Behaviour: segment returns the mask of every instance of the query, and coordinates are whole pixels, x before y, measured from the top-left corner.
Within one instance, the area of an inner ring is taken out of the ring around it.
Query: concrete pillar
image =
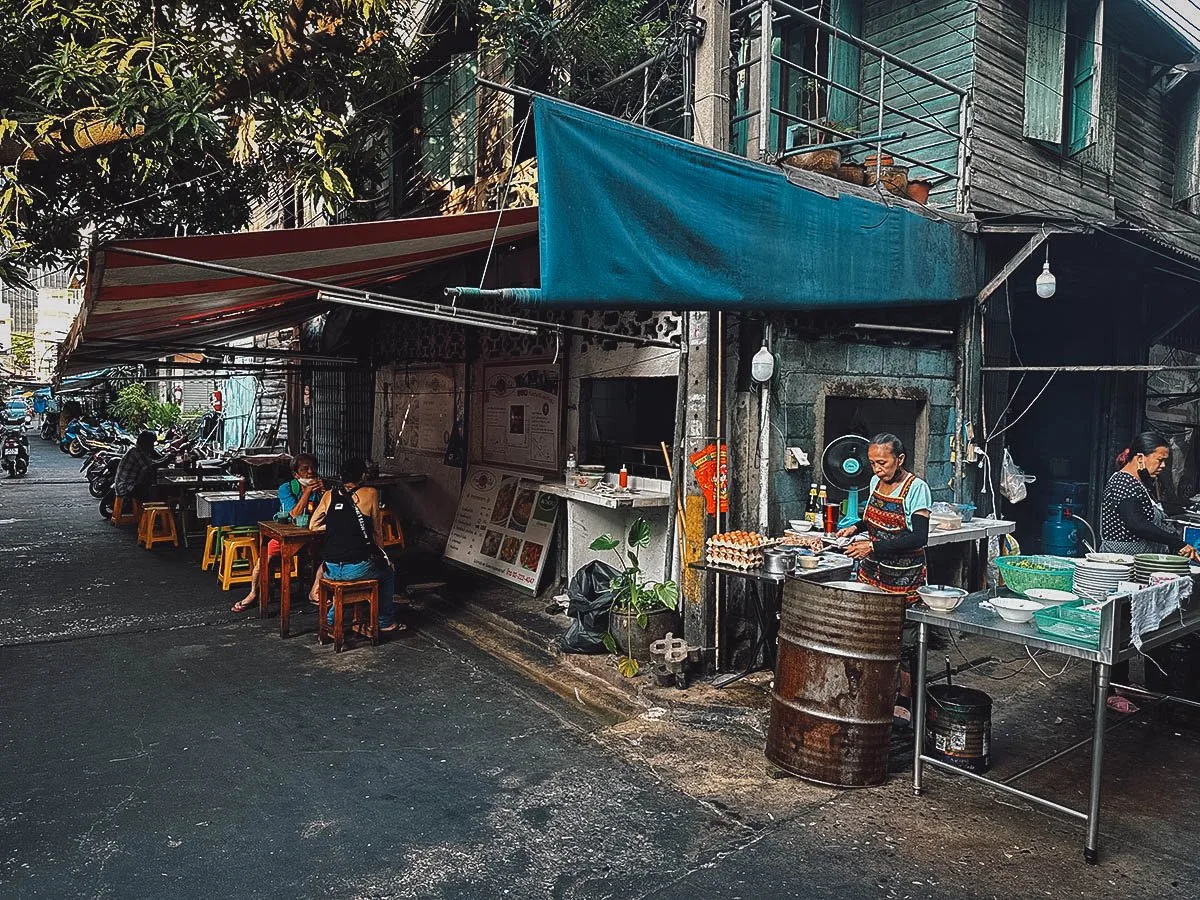
[[[697,0],[696,15],[704,22],[703,33],[696,52],[694,98],[695,120],[694,129],[696,142],[720,150],[728,150],[730,131],[730,80],[729,76],[730,56],[730,7],[727,0]]]

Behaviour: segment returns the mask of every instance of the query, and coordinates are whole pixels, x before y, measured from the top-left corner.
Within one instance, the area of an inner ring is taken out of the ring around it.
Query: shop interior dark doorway
[[[636,378],[586,378],[581,380],[580,403],[580,463],[604,465],[609,472],[617,472],[623,464],[633,476],[668,478],[660,443],[673,447],[676,405],[677,378],[673,377],[640,377]]]
[[[906,468],[923,475],[927,460],[918,458],[918,428],[926,403],[922,400],[875,397],[829,396],[825,399],[823,436],[826,444],[839,437],[852,434],[870,439],[881,433],[893,433],[902,440],[907,450],[908,457]],[[830,499],[842,499],[842,493],[830,487]]]

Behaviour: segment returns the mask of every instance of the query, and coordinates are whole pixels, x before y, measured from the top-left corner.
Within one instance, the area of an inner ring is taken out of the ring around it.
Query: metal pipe
[[[922,753],[920,757],[921,763],[931,766],[951,774],[958,775],[988,786],[1024,800],[1078,820],[1086,822],[1088,818],[1087,814],[1035,795],[1003,783],[987,778],[965,769],[961,769]]]
[[[387,312],[472,327],[492,329],[530,336],[538,335],[537,329],[510,324],[504,324],[488,321],[482,321],[463,315],[451,315],[381,303],[376,303],[322,292],[321,297],[325,301],[341,305],[383,312]]]
[[[647,115],[653,115],[678,103],[684,99],[684,95],[680,94],[650,109],[647,113]]]
[[[721,475],[721,467],[723,459],[723,365],[724,345],[723,312],[717,311],[716,318],[715,352],[716,356],[716,469],[714,477],[715,520],[714,525],[716,533],[721,533],[722,522],[721,495],[722,482]],[[717,671],[721,671],[721,607],[723,580],[720,572],[714,575],[714,655]],[[714,339],[710,331],[710,342]]]
[[[957,164],[956,199],[955,206],[956,212],[965,213],[967,209],[968,195],[967,175],[968,171],[969,151],[967,143],[968,125],[970,118],[970,104],[969,95],[964,95],[960,98],[959,109],[959,130],[957,150]]]
[[[1168,371],[1200,371],[1200,365],[1184,365],[1162,364],[1160,365],[1129,365],[1125,366],[1111,365],[1083,366],[983,366],[980,370],[986,373],[1025,372],[1093,373],[1098,372],[1133,373],[1152,373]]]
[[[929,624],[921,621],[918,626],[915,695],[915,703],[913,727],[914,731],[914,744],[913,787],[914,795],[920,796],[922,789],[922,753],[925,742],[926,720],[926,680],[928,637]]]
[[[878,108],[876,133],[882,136],[883,132],[884,109],[885,105],[885,60],[881,58],[879,66],[880,70]],[[882,166],[882,150],[883,142],[881,138],[877,143],[876,150],[876,189],[882,188],[881,170]]]
[[[760,531],[764,534],[770,534],[769,519],[769,485],[770,445],[770,404],[769,381],[760,384],[760,415],[758,464],[759,468],[759,498],[758,523]],[[771,326],[769,322],[764,322],[764,348],[770,349]]]
[[[513,87],[509,85],[503,85],[477,76],[475,80],[476,84],[517,97],[521,97],[531,99],[535,96],[535,92],[527,89]]]
[[[931,335],[946,336],[955,336],[955,331],[947,329],[940,329],[865,323],[856,323],[852,326],[856,329]]]
[[[680,48],[673,43],[671,46],[652,57],[616,76],[604,84],[592,90],[591,95],[596,95],[627,80],[637,74],[645,71],[657,63],[675,54]],[[496,86],[477,78],[477,83],[484,83],[491,87]]]
[[[770,111],[774,114],[788,120],[837,135],[851,137],[846,133],[830,127],[822,122],[805,119],[781,109],[772,107]],[[912,167],[928,169],[950,179],[956,178],[954,174],[943,169],[895,150],[890,150],[888,154],[897,159],[910,163]]]
[[[691,312],[684,309],[681,320],[681,334],[677,381],[676,416],[674,432],[672,490],[675,496],[672,512],[679,507],[685,505],[681,501],[686,492],[685,450],[687,431],[688,386],[690,358]],[[680,519],[678,527],[683,530],[684,541],[680,544],[678,569],[673,571],[673,580],[682,587],[683,569],[685,564],[686,534],[686,517]],[[680,617],[686,624],[682,607],[684,592],[680,589]],[[702,646],[706,643],[702,634],[696,642]]]
[[[1101,779],[1104,747],[1107,692],[1111,675],[1111,666],[1105,663],[1093,663],[1093,669],[1095,681],[1094,718],[1092,757],[1086,839],[1084,852],[1086,861],[1094,865],[1098,860],[1099,817],[1101,790]]]
[[[793,148],[785,151],[780,155],[780,159],[803,153],[829,149],[837,149],[867,144],[877,140],[891,141],[904,139],[908,136],[906,132],[895,132],[885,135],[874,135],[853,139],[808,146]]]

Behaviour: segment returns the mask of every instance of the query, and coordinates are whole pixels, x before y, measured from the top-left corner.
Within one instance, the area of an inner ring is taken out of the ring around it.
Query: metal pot
[[[785,575],[793,571],[795,563],[795,557],[793,553],[786,551],[771,548],[763,551],[764,563],[764,571],[771,574]]]

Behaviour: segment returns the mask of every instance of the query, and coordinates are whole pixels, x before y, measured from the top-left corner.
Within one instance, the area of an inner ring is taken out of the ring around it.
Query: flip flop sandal
[[[1125,715],[1134,714],[1140,711],[1139,707],[1134,704],[1126,697],[1119,695],[1114,695],[1107,698],[1106,705],[1109,710]]]
[[[380,628],[380,634],[393,634],[407,630],[407,626],[398,622],[393,624],[390,626],[384,626]]]
[[[240,613],[247,611],[258,604],[257,598],[249,600],[244,599],[235,603],[230,609],[231,612]]]

